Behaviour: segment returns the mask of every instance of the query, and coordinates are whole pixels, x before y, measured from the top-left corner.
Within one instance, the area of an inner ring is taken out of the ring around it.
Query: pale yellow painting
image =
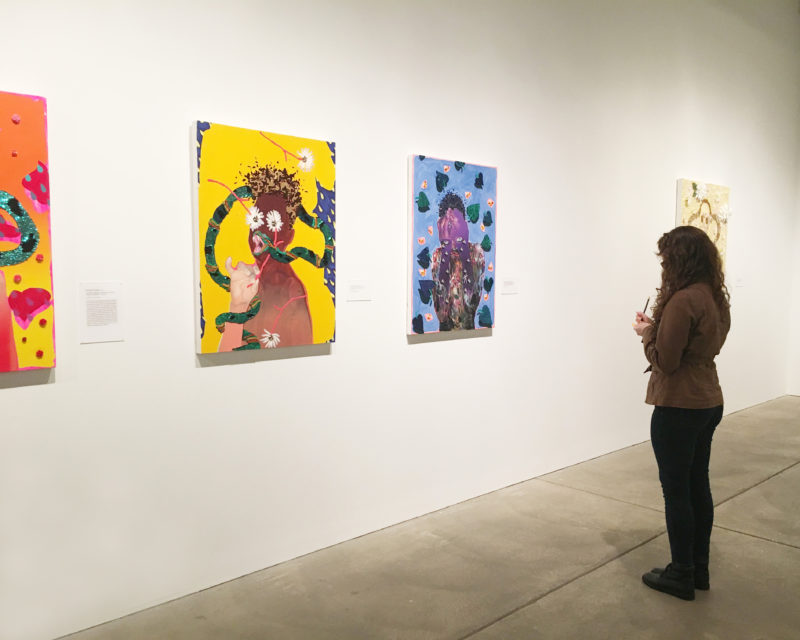
[[[730,215],[730,206],[729,202],[730,188],[724,186],[707,183],[689,179],[679,179],[677,186],[677,207],[676,222],[677,226],[690,225],[701,229],[706,232],[719,250],[724,270],[726,259],[726,253],[728,222]]]

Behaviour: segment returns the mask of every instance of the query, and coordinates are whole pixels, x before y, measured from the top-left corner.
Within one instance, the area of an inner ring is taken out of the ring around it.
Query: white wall
[[[272,2],[30,1],[6,9],[16,26],[0,38],[3,89],[45,95],[49,102],[58,367],[53,375],[0,376],[0,638],[45,638],[86,627],[530,477],[649,438],[643,360],[629,322],[658,282],[655,240],[673,225],[676,178],[691,177],[731,186],[733,212],[728,247],[735,325],[719,363],[729,411],[783,395],[787,389],[789,317],[766,312],[789,291],[797,204],[800,23],[795,0],[543,2],[413,1]],[[348,303],[339,295],[337,341],[328,356],[239,358],[242,363],[203,367],[193,352],[193,286],[188,127],[194,118],[337,141],[337,277],[340,294],[351,280],[373,279],[374,302]],[[499,166],[497,278],[517,277],[521,295],[498,297],[493,336],[410,345],[405,338],[406,161],[413,152]],[[76,286],[82,280],[122,279],[129,311],[126,343],[78,346]],[[446,397],[464,399],[458,410],[442,406]],[[309,383],[324,391],[311,403]]]
[[[798,162],[798,190],[793,247],[794,260],[793,285],[791,292],[791,303],[785,305],[785,310],[781,313],[788,313],[792,327],[788,343],[788,394],[800,395],[800,332],[797,328],[800,315],[800,162]],[[800,139],[798,145],[798,155],[800,155]],[[800,120],[800,111],[797,118]]]

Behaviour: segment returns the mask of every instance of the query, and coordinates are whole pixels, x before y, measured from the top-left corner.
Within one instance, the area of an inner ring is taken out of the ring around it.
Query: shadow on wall
[[[331,342],[312,345],[292,346],[275,349],[263,349],[205,354],[196,354],[196,367],[200,368],[241,364],[248,363],[296,358],[331,355],[332,351]]]
[[[36,369],[34,370],[28,370],[0,373],[0,389],[29,386],[48,384],[53,384],[55,381],[55,369]]]
[[[488,328],[477,330],[457,330],[435,333],[417,334],[407,335],[407,341],[410,345],[463,339],[478,338],[487,338],[492,336],[493,330]]]

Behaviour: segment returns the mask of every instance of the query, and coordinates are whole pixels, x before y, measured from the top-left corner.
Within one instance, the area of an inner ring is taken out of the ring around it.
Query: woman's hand
[[[232,260],[229,256],[226,260],[225,265],[230,278],[230,292],[231,296],[230,303],[230,311],[236,313],[241,313],[247,310],[248,306],[258,290],[259,270],[257,264],[248,264],[243,262],[239,262],[236,267],[232,267]]]
[[[637,311],[633,325],[634,332],[639,336],[642,336],[643,332],[647,327],[652,325],[652,319],[646,315],[641,312]]]

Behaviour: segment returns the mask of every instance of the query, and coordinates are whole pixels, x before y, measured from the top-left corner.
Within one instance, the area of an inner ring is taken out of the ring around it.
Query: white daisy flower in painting
[[[695,183],[695,189],[693,194],[698,201],[701,201],[707,198],[708,192],[707,187],[705,183]]]
[[[306,172],[310,171],[314,164],[314,160],[312,152],[307,148],[303,148],[297,154],[299,158],[298,165],[299,169]]]
[[[731,216],[730,207],[728,203],[723,203],[719,208],[718,212],[718,216],[722,222],[727,222]]]
[[[262,344],[265,348],[274,348],[278,346],[280,341],[280,337],[278,333],[272,333],[266,330],[265,330],[260,340]]]
[[[256,207],[254,206],[249,209],[245,215],[245,219],[247,224],[252,231],[254,231],[262,225],[264,221],[264,214]]]
[[[266,223],[267,227],[270,232],[279,232],[283,226],[283,222],[281,218],[280,213],[276,210],[270,210],[266,215]]]

